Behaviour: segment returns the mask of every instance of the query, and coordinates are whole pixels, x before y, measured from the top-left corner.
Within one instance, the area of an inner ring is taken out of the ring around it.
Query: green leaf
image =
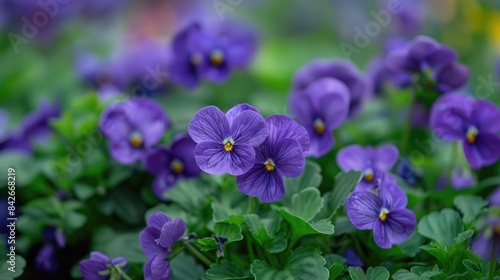
[[[357,185],[362,179],[362,172],[358,171],[349,171],[348,173],[342,172],[336,175],[335,180],[335,186],[328,198],[327,204],[328,206],[328,210],[331,214],[333,216],[337,210],[345,201],[349,197],[351,193]]]
[[[16,255],[14,260],[13,263],[16,267],[12,267],[10,263],[9,264],[10,258],[9,260],[5,259],[2,255],[2,257],[0,265],[0,279],[4,280],[8,279],[12,279],[20,277],[23,273],[26,266],[26,262],[24,258],[20,255]]]
[[[202,246],[201,249],[203,251],[209,251],[217,249],[218,245],[217,241],[212,237],[206,237],[202,239],[198,239],[197,242]]]
[[[212,202],[213,216],[213,220],[216,222],[228,221],[229,220],[231,216],[239,216],[241,213],[241,209],[235,209],[229,208],[221,204],[216,202]]]
[[[389,272],[385,267],[381,267],[380,266],[373,268],[374,267],[369,267],[366,272],[366,276],[361,267],[349,267],[348,269],[350,276],[352,280],[388,280],[390,276]]]
[[[214,230],[215,236],[227,237],[226,238],[228,239],[226,243],[226,244],[241,240],[243,239],[243,235],[241,234],[242,230],[241,226],[239,225],[226,222],[219,222],[214,224]]]
[[[317,188],[309,187],[299,192],[301,193],[294,194],[292,198],[292,202],[289,208],[291,213],[298,216],[302,218],[306,221],[309,221],[313,219],[317,213],[319,213],[323,205],[323,198],[321,198],[319,190]]]
[[[306,221],[302,218],[297,216],[290,213],[285,209],[281,209],[280,213],[283,217],[290,225],[292,229],[291,244],[295,244],[300,238],[306,235],[315,234],[334,234],[334,227],[331,223],[331,221],[327,219],[311,222]]]
[[[196,180],[182,180],[177,183],[176,187],[169,190],[165,193],[165,197],[174,202],[188,212],[195,215],[200,215],[200,213],[206,210],[205,208],[210,205],[211,199],[212,191],[210,187],[205,184],[200,183]]]
[[[283,233],[279,234],[276,237],[274,234],[277,229],[275,227],[271,219],[270,222],[264,223],[262,221],[256,214],[250,214],[245,216],[245,221],[253,237],[259,244],[259,245],[264,246],[267,251],[271,253],[276,253],[281,252],[286,249],[287,241]]]
[[[1,172],[5,172],[5,175],[1,175],[6,177],[6,173],[9,168],[13,168],[16,174],[15,179],[16,187],[24,187],[29,185],[41,171],[41,165],[30,156],[23,153],[7,151],[0,153],[0,168]]]
[[[462,213],[463,217],[463,222],[466,224],[470,224],[474,222],[481,211],[481,210],[487,206],[487,204],[482,198],[478,196],[466,195],[462,195],[455,198],[453,202],[457,209]]]
[[[397,280],[425,280],[434,278],[438,278],[435,276],[443,275],[444,278],[444,276],[442,272],[436,264],[434,267],[426,267],[416,266],[411,268],[411,272],[405,269],[401,269],[397,271],[397,272],[393,274],[392,279]]]
[[[444,209],[439,212],[434,212],[422,218],[418,225],[418,232],[423,236],[431,239],[435,241],[439,244],[443,244],[449,246],[453,244],[453,239],[457,236],[464,231],[464,226],[461,220],[459,213],[451,209]]]
[[[112,258],[122,256],[126,258],[131,263],[137,263],[142,264],[146,262],[146,257],[143,252],[140,245],[138,235],[139,237],[139,232],[131,232],[123,233],[116,231],[109,227],[105,226],[95,230],[93,235],[92,250],[102,252]]]
[[[296,178],[286,178],[284,179],[286,191],[283,201],[285,205],[290,205],[293,195],[300,192],[300,190],[304,189],[308,187],[318,188],[322,180],[321,171],[321,167],[316,163],[311,161],[307,161],[306,165],[304,170],[300,176]]]
[[[87,219],[88,218],[84,215],[80,213],[73,211],[68,211],[64,213],[63,220],[64,224],[68,229],[72,230],[76,230],[81,228],[85,223]]]
[[[343,264],[335,263],[328,269],[329,271],[329,280],[334,280],[338,278],[339,276],[343,275],[344,271],[345,268]]]
[[[75,183],[73,188],[76,197],[80,200],[84,201],[88,199],[94,195],[96,193],[97,189],[96,187],[93,187],[87,184],[77,183]]]
[[[281,269],[274,268],[264,261],[260,260],[255,260],[251,266],[251,272],[255,277],[256,280],[286,280],[290,279],[299,280],[307,280],[311,279],[320,280],[327,280],[329,276],[329,270],[324,266],[326,262],[324,258],[320,254],[320,250],[302,247],[300,247],[292,252],[287,259],[283,268]]]
[[[230,280],[249,279],[253,279],[253,277],[250,272],[251,271],[241,269],[236,267],[235,265],[230,262],[226,260],[222,260],[219,264],[212,264],[208,270],[206,271],[206,275],[207,279],[212,280]]]
[[[194,258],[189,256],[185,253],[181,253],[170,262],[171,280],[182,280],[186,279],[199,280],[204,279],[205,272],[203,268],[195,262]]]

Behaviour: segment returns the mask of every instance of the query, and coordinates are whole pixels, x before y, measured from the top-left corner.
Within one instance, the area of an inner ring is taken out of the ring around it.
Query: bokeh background
[[[57,165],[71,157],[70,145],[95,136],[97,120],[104,104],[100,101],[110,95],[134,96],[147,95],[161,103],[172,120],[173,128],[166,138],[186,129],[187,123],[200,108],[214,103],[224,111],[238,103],[251,103],[264,115],[288,113],[287,101],[294,73],[310,60],[319,58],[351,60],[364,74],[367,80],[373,81],[370,64],[383,54],[389,39],[410,40],[419,35],[427,35],[459,52],[459,61],[470,69],[470,80],[464,91],[477,97],[500,103],[500,0],[426,0],[400,1],[405,8],[365,39],[363,47],[355,42],[358,31],[364,31],[369,23],[378,19],[373,15],[388,9],[389,1],[338,0],[320,1],[278,0],[208,0],[204,1],[178,0],[155,0],[145,1],[115,0],[63,1],[1,0],[0,6],[0,138],[19,129],[26,115],[45,106],[60,107],[59,118],[49,124],[58,129],[42,141],[30,141],[31,148],[20,157],[12,154],[17,150],[0,145],[1,179],[8,165],[14,161],[24,168],[19,171],[18,206],[46,195],[83,196],[86,189],[82,187],[74,194],[75,185],[91,186],[98,192],[106,193],[106,179],[119,180],[134,173],[134,169],[121,167],[110,158],[106,149],[98,149],[83,159],[75,159],[76,164]],[[206,20],[222,25],[240,24],[252,30],[258,38],[258,49],[249,68],[232,72],[227,82],[215,84],[205,81],[192,91],[169,81],[166,65],[171,57],[169,52],[172,35],[191,20]],[[377,144],[388,140],[397,143],[401,137],[409,98],[405,91],[390,87],[382,96],[371,89],[371,97],[358,117],[344,124],[337,135],[339,143]],[[128,225],[139,231],[145,210],[156,202],[147,189],[149,182],[137,178],[126,181],[128,186],[143,185],[140,201],[128,201],[126,196],[114,197],[122,206],[118,209],[105,208],[111,215],[94,222],[91,208],[84,230],[66,232],[67,241],[83,240],[78,247],[74,244],[66,249],[67,258],[59,259],[58,274],[78,276],[75,265],[89,251],[92,235],[98,225],[121,220],[126,222],[111,228],[99,228],[102,238],[96,242],[106,243],[115,230],[121,230]],[[426,184],[434,185],[441,174],[435,169],[449,160],[449,147],[438,141],[434,143],[417,141],[430,138],[428,131],[415,128],[411,149],[420,150],[423,156],[413,159],[416,168],[425,171]],[[41,233],[45,225],[30,226],[27,220],[20,227],[19,251],[28,261],[25,279],[37,274],[34,260],[44,243]],[[152,91],[144,91],[141,82],[148,69],[156,69],[160,76],[159,86]],[[500,173],[498,164],[475,175],[480,178]],[[338,168],[325,169],[325,184],[331,183]],[[333,162],[336,149],[318,161],[325,166]],[[110,80],[121,80],[121,89],[105,87]],[[39,207],[51,208],[58,203],[45,200]],[[355,53],[345,54],[345,45],[356,47]],[[138,211],[125,209],[128,202]],[[79,220],[76,214],[66,219]]]

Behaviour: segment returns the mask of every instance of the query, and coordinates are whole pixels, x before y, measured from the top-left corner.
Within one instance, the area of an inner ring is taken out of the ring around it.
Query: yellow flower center
[[[467,131],[466,136],[466,138],[467,142],[471,144],[475,142],[479,131],[478,130],[475,126],[470,126]]]
[[[364,179],[368,182],[372,182],[374,179],[374,174],[372,169],[367,169],[364,173]]]
[[[388,209],[384,208],[383,207],[380,213],[379,217],[382,222],[385,222],[387,218],[387,214],[389,214],[389,213]]]
[[[137,132],[132,132],[129,137],[129,141],[130,143],[133,147],[138,148],[142,146],[143,144],[143,138],[141,133]]]
[[[224,148],[226,152],[229,152],[233,150],[234,140],[232,138],[228,138],[223,141]]]
[[[275,163],[270,159],[269,159],[265,162],[264,163],[266,170],[270,172],[275,170]]]
[[[217,49],[215,50],[213,50],[210,55],[210,60],[211,64],[215,66],[219,66],[223,64],[224,60],[224,55],[222,51]]]
[[[184,167],[183,163],[179,160],[176,159],[171,162],[170,167],[173,173],[179,174],[183,172],[184,171]]]
[[[313,126],[315,131],[318,135],[322,135],[325,131],[325,123],[319,118],[315,120]]]

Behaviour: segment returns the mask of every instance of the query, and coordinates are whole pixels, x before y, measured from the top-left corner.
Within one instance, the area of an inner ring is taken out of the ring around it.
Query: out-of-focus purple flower
[[[53,272],[56,270],[57,264],[55,260],[56,256],[56,249],[54,244],[45,244],[39,251],[35,258],[35,266],[36,270],[46,272]]]
[[[255,158],[255,153],[254,148],[260,145],[268,137],[268,131],[266,123],[263,117],[252,106],[252,110],[245,109],[250,105],[244,104],[240,104],[232,108],[226,115],[218,108],[214,106],[208,106],[198,111],[189,124],[188,131],[193,140],[197,143],[194,154],[198,166],[205,172],[212,174],[220,174],[229,173],[230,175],[237,176],[245,173],[253,166]]]
[[[253,33],[243,28],[236,28],[227,24],[223,27],[211,27],[197,23],[191,23],[181,30],[174,36],[171,47],[172,59],[168,68],[173,82],[191,89],[196,87],[202,77],[216,83],[221,83],[226,81],[229,77],[232,70],[240,68],[246,68],[250,63],[255,53],[257,45],[257,40]]]
[[[355,117],[361,110],[364,103],[370,96],[368,85],[365,79],[352,63],[344,60],[314,60],[299,69],[294,76],[293,87],[293,91],[304,91],[313,83],[323,78],[333,78],[338,80],[346,86],[350,97],[349,102],[349,110],[348,117]]]
[[[338,80],[331,78],[322,78],[312,83],[303,90],[293,92],[290,96],[290,108],[292,113],[298,121],[301,124],[306,128],[310,138],[310,146],[309,155],[315,157],[319,157],[324,155],[330,151],[334,144],[334,140],[332,134],[333,130],[340,126],[347,117],[349,110],[349,91],[345,85]]]
[[[377,191],[377,194],[371,191],[358,191],[353,193],[347,201],[347,214],[352,223],[357,229],[364,230],[373,230],[374,239],[376,244],[382,248],[391,248],[393,244],[399,244],[407,240],[414,230],[416,226],[416,218],[414,213],[410,210],[406,209],[407,201],[407,197],[404,191],[392,180],[386,180],[382,179],[380,186]]]
[[[266,118],[267,126],[269,130],[269,138],[255,150],[256,155],[255,162],[250,170],[237,178],[236,182],[241,192],[253,197],[259,197],[264,202],[269,203],[282,199],[285,193],[285,189],[283,176],[294,178],[300,176],[305,166],[305,155],[309,149],[309,138],[306,129],[288,117],[283,115],[274,115]]]
[[[66,244],[66,238],[63,231],[60,229],[53,226],[49,226],[44,229],[43,233],[43,237],[44,241],[57,245],[60,248],[64,248]]]
[[[418,73],[424,75],[424,87],[434,89],[442,93],[446,93],[458,89],[466,84],[469,78],[469,73],[468,68],[457,62],[458,55],[455,51],[448,47],[440,44],[433,39],[425,36],[419,36],[408,44],[405,48],[392,51],[386,56],[386,66],[392,71],[398,73],[405,73],[409,74]]]
[[[93,55],[87,54],[80,55],[76,61],[75,70],[81,78],[83,82],[93,89],[100,91],[104,90],[108,93],[112,88],[116,91],[120,91],[125,89],[125,69],[120,64],[116,58],[112,59],[101,59]]]
[[[128,266],[128,261],[123,257],[117,257],[112,259],[100,252],[95,251],[90,253],[90,258],[82,261],[79,263],[81,274],[85,280],[106,280],[110,279],[111,270],[109,266],[119,267],[122,270],[126,270]]]
[[[117,12],[120,8],[125,6],[128,0],[109,0],[107,1],[93,0],[84,1],[78,2],[76,7],[78,14],[83,16],[90,17],[98,19],[109,19],[113,13]]]
[[[174,139],[169,147],[158,147],[149,151],[146,158],[146,166],[149,172],[156,175],[156,176],[153,182],[153,191],[158,198],[165,201],[164,192],[174,186],[179,179],[197,177],[200,173],[200,169],[196,163],[194,155],[194,151],[196,144],[189,135],[183,134],[179,134]]]
[[[479,235],[475,237],[470,246],[471,250],[476,254],[487,260],[491,260],[493,247],[493,246],[496,241],[497,247],[496,245],[494,256],[493,254],[494,259],[500,258],[500,241],[500,218],[489,218],[487,221],[487,225]]]
[[[457,93],[451,93],[443,96],[434,103],[431,112],[431,127],[438,137],[446,140],[455,141],[461,141],[465,155],[470,165],[476,169],[493,164],[500,159],[500,136],[497,134],[500,129],[500,110],[491,102],[484,100],[476,100],[469,96]]]
[[[398,34],[402,36],[414,36],[421,33],[423,25],[425,18],[425,7],[423,1],[399,1],[396,7],[393,10],[392,6],[395,6],[393,1],[387,0],[383,0],[381,9],[387,12],[387,13],[391,12],[390,17],[390,21],[393,27]]]
[[[488,198],[489,205],[495,207],[500,207],[500,187],[499,185]]]
[[[476,180],[474,176],[470,170],[465,168],[461,168],[457,166],[453,170],[451,177],[451,187],[455,189],[461,189],[473,187],[476,185]],[[436,189],[443,189],[448,183],[449,177],[445,174],[440,177],[436,186]]]
[[[411,163],[408,157],[404,156],[399,162],[396,169],[396,174],[402,179],[410,186],[416,186],[419,180],[421,179],[422,175],[420,171],[416,169],[415,168]]]
[[[167,128],[168,128],[171,122],[161,106],[152,100],[144,98],[133,98],[123,102],[110,104],[101,115],[99,126],[104,135],[110,140],[110,144],[111,154],[115,160],[123,164],[131,164],[139,160],[143,160],[147,150],[159,142]]]
[[[363,267],[364,265],[364,264],[359,256],[354,249],[350,248],[347,248],[343,254],[343,256],[346,260],[346,264],[349,266],[354,266]]]
[[[379,181],[385,176],[387,181],[391,175],[388,172],[395,164],[399,156],[399,150],[393,145],[382,145],[376,148],[370,146],[364,147],[357,145],[351,145],[341,149],[337,154],[336,161],[341,169],[346,172],[352,170],[363,171],[363,177],[356,189],[359,190],[370,190],[376,187]]]
[[[184,235],[186,228],[185,222],[181,219],[177,218],[173,220],[165,214],[159,212],[149,216],[147,220],[147,227],[140,233],[139,238],[142,249],[145,254],[149,259],[144,268],[144,278],[147,280],[166,279],[170,279],[170,265],[169,261],[165,260],[170,254],[170,248]]]

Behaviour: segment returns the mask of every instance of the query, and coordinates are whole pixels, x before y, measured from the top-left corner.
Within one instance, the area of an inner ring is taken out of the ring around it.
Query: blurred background
[[[100,112],[105,105],[101,101],[113,97],[149,96],[161,103],[172,120],[173,128],[168,137],[185,130],[190,119],[202,107],[215,104],[224,111],[238,103],[249,103],[258,108],[263,115],[288,113],[287,105],[294,72],[311,60],[321,58],[351,60],[369,80],[371,97],[359,117],[342,125],[337,143],[377,144],[391,138],[394,143],[400,139],[408,97],[406,91],[390,87],[382,96],[376,86],[377,78],[373,63],[387,52],[389,43],[395,40],[408,41],[419,35],[427,35],[459,52],[459,61],[470,69],[470,79],[463,91],[480,98],[486,98],[500,105],[500,0],[376,0],[372,1],[354,0],[303,1],[295,0],[199,0],[152,0],[146,1],[104,0],[1,0],[0,5],[0,164],[3,172],[13,161],[26,168],[19,176],[19,206],[37,198],[52,195],[63,201],[72,188],[76,197],[85,196],[85,185],[104,193],[102,178],[119,181],[134,172],[133,167],[120,174],[121,167],[110,159],[105,147],[90,155],[83,164],[72,166],[68,147],[82,139],[100,137],[95,133]],[[254,34],[258,41],[256,51],[249,68],[233,71],[224,83],[201,82],[196,88],[186,88],[171,81],[167,66],[177,53],[171,51],[172,36],[191,21],[203,21],[224,27],[240,25]],[[67,258],[59,261],[57,271],[66,276],[72,268],[75,277],[75,264],[88,253],[91,240],[83,235],[98,232],[102,238],[93,241],[93,248],[98,248],[114,236],[113,230],[126,228],[126,226],[95,230],[93,226],[112,222],[110,218],[87,223],[83,232],[65,231],[69,243],[84,241],[77,246],[66,247]],[[38,261],[34,261],[52,237],[41,237],[46,225],[31,228],[27,220],[18,229],[26,236],[19,241],[18,249],[28,261],[27,279],[31,279],[37,270],[51,268],[50,249],[45,250]],[[128,210],[103,206],[102,213],[116,211],[119,218],[139,229],[146,208],[158,202],[148,193],[150,181],[128,180],[128,184],[145,186],[137,211],[139,217],[135,220]],[[425,178],[434,185],[440,173],[430,170],[449,158],[447,149],[433,149],[415,165],[430,171]],[[54,127],[57,132],[40,141],[30,141],[39,133],[46,133],[43,126]],[[325,184],[331,183],[338,168],[324,169]],[[325,167],[334,162],[335,150],[318,161]],[[78,228],[78,212],[71,212],[67,222],[74,221],[74,229]],[[153,77],[155,87],[145,87],[144,77]],[[478,175],[483,177],[499,171],[497,166]],[[50,208],[55,202],[48,200],[35,207]],[[25,154],[22,158],[12,156],[11,151],[20,151]],[[413,135],[427,140],[429,132]],[[48,123],[37,123],[41,119],[46,122],[48,117],[58,118]],[[393,5],[399,6],[400,12],[391,13]],[[129,203],[115,197],[123,206]],[[419,148],[419,143],[413,142],[413,149]],[[389,14],[391,18],[382,18],[381,14]],[[9,150],[9,156],[1,156]]]

